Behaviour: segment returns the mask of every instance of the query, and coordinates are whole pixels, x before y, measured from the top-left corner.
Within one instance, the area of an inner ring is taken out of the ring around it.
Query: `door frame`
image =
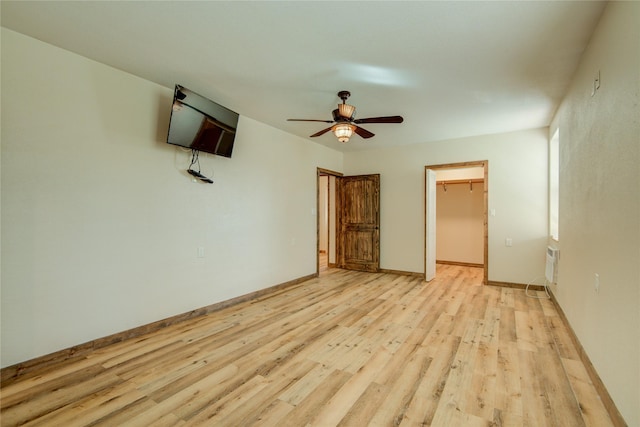
[[[475,167],[482,166],[484,173],[483,205],[483,222],[484,226],[483,237],[483,268],[484,272],[483,277],[483,284],[488,285],[488,190],[489,186],[488,177],[488,160],[482,160],[480,161],[475,161],[455,163],[430,165],[425,166],[425,177],[428,169],[434,170],[443,169],[455,169],[469,167]],[[426,194],[427,190],[425,187],[424,194],[425,201],[424,206],[424,227],[425,231],[427,227],[427,199]],[[424,239],[424,247],[423,260],[426,260],[427,248],[426,236]],[[426,277],[426,261],[424,261],[424,272]],[[426,182],[426,177],[424,181]]]
[[[320,246],[320,217],[319,213],[321,208],[320,203],[320,176],[332,176],[336,178],[343,177],[342,173],[318,167],[317,169],[316,184],[316,276],[319,276],[320,268],[320,258],[319,254]],[[336,206],[337,202],[332,206],[330,203],[330,197],[327,197],[327,202],[329,205],[328,213],[329,211],[328,231],[333,225],[334,229],[334,234],[336,237],[334,240],[334,253],[337,256],[337,232],[337,211]],[[331,216],[331,212],[332,208],[336,214],[336,223],[332,224],[330,220]],[[329,249],[327,255],[329,261],[329,255],[331,251],[331,245],[329,240]]]

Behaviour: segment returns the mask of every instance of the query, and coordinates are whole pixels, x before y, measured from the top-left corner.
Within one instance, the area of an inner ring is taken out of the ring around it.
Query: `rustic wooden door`
[[[380,174],[342,177],[338,180],[339,203],[338,207],[338,263],[339,267],[352,270],[375,272],[379,271],[380,263]]]

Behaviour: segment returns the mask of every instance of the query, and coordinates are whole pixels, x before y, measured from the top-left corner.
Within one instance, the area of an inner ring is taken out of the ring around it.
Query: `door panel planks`
[[[372,272],[378,272],[380,267],[380,174],[342,177],[339,181],[340,202],[339,207],[339,264],[341,268],[353,270]]]

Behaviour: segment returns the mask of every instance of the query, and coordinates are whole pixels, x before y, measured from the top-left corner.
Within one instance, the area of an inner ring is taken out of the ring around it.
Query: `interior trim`
[[[453,265],[468,267],[480,268],[484,268],[484,264],[462,262],[454,261],[436,260],[436,264],[440,264]]]
[[[489,280],[488,285],[500,287],[512,288],[519,289],[526,289],[528,285],[524,284],[507,282],[494,281],[490,281]],[[542,285],[538,285],[532,284],[528,286],[530,290],[539,291],[544,291],[544,286]]]
[[[317,274],[311,274],[299,278],[243,295],[157,321],[71,347],[6,367],[0,370],[0,381],[3,387],[29,376],[30,373],[36,371],[40,374],[47,368],[54,369],[67,362],[75,360],[88,354],[92,351],[126,340],[136,338],[148,333],[155,332],[169,326],[173,325],[217,311],[244,302],[293,286],[318,276]]]
[[[612,421],[615,427],[627,427],[628,425],[625,421],[601,379],[574,331],[553,292],[550,291],[551,299],[562,320],[577,351],[581,361],[584,365],[587,371],[589,377]]]
[[[584,365],[591,381],[606,409],[615,427],[626,427],[628,426],[615,404],[613,400],[590,360],[564,313],[554,294],[550,290],[551,300],[558,312],[562,321],[566,327],[572,341],[577,351],[581,361]],[[505,282],[489,281],[488,285],[503,287],[525,289],[526,285],[522,284]],[[540,285],[530,285],[528,289],[539,291],[544,291],[544,286]]]
[[[479,161],[474,161],[433,165],[429,165],[425,166],[425,177],[423,220],[425,231],[427,226],[427,200],[426,177],[428,169],[434,170],[445,169],[455,169],[469,167],[483,167],[483,211],[484,220],[483,241],[483,267],[484,271],[483,278],[483,285],[489,285],[489,258],[488,251],[489,253],[488,236],[489,232],[488,225],[488,213],[489,171],[488,173],[489,163],[488,159]],[[424,275],[426,278],[426,259],[427,243],[425,235],[424,240],[423,254],[424,270]]]

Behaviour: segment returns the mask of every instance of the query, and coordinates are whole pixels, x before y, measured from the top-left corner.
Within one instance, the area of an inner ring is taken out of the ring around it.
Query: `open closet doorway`
[[[429,281],[435,277],[435,263],[460,265],[484,268],[483,283],[487,285],[488,279],[488,161],[478,161],[460,163],[425,166],[425,280]]]
[[[343,175],[334,171],[318,168],[317,171],[317,234],[317,274],[330,268],[336,266],[336,192],[336,180]]]

